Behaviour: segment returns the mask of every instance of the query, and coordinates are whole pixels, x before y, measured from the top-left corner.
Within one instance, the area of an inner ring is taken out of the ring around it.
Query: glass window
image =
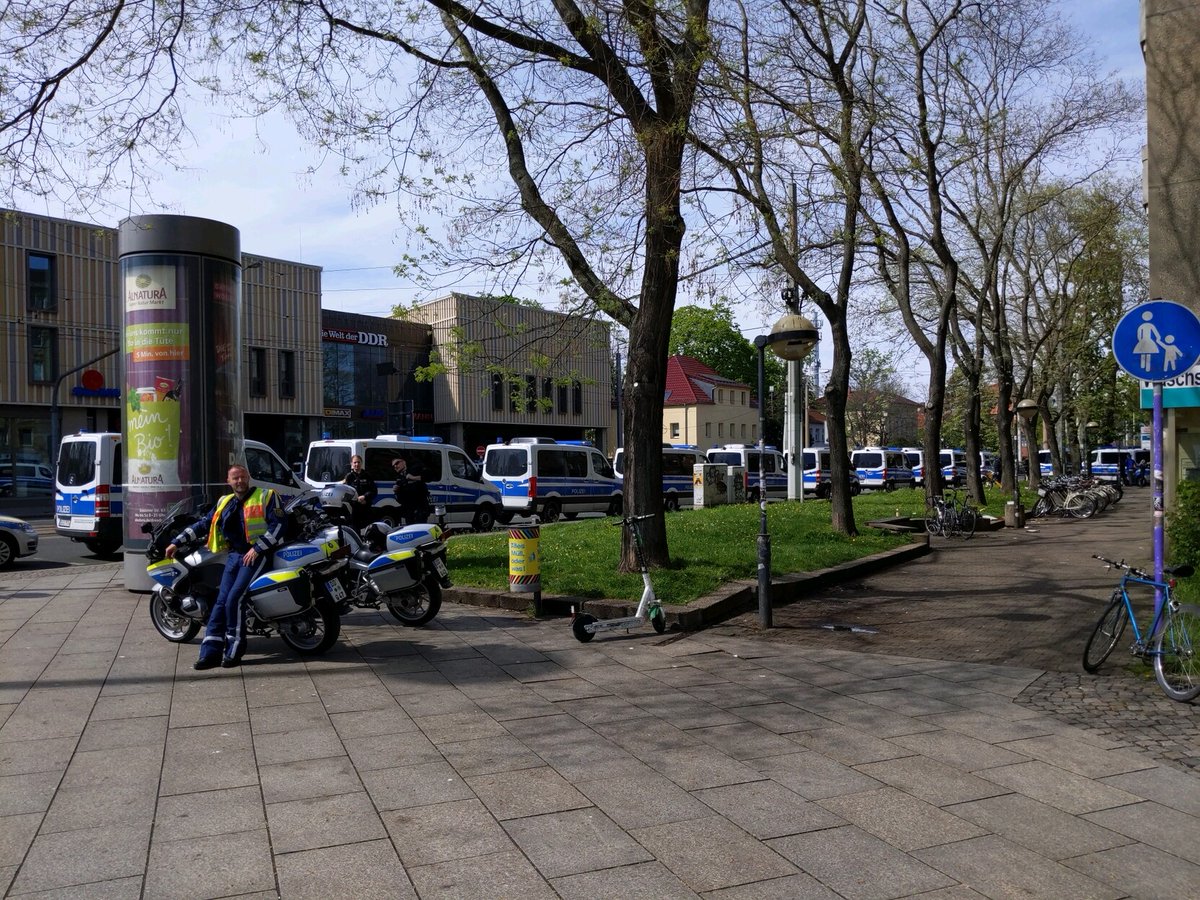
[[[670,425],[670,437],[674,438],[678,438],[680,434],[680,425],[676,422],[671,422]]]
[[[525,392],[526,396],[526,412],[532,413],[536,411],[538,398],[537,383],[536,377],[532,375],[527,375]]]
[[[568,390],[567,385],[563,384],[558,386],[557,395],[558,395],[557,410],[560,415],[565,415],[568,410]]]
[[[569,477],[584,478],[588,477],[588,464],[587,453],[576,451],[568,451],[563,454],[565,458],[566,473]]]
[[[509,382],[508,386],[509,394],[509,411],[516,413],[519,409],[519,399],[521,388],[520,383],[514,380]]]
[[[29,253],[27,257],[27,308],[31,310],[44,311],[56,311],[57,306],[55,284],[55,256],[38,253]]]
[[[711,423],[705,423],[705,438],[712,438],[711,429]]]
[[[714,452],[709,454],[708,459],[711,463],[727,465],[742,465],[742,459],[739,453],[735,452]]]
[[[96,453],[96,445],[92,440],[66,442],[62,443],[58,462],[57,477],[58,482],[66,486],[87,485],[95,479]]]
[[[724,422],[718,424],[718,437],[724,437]]]
[[[350,460],[351,452],[349,448],[344,446],[317,446],[310,448],[305,468],[306,477],[321,482],[341,481],[350,470]]]
[[[716,403],[724,403],[724,393],[723,389],[718,389],[717,394]]]
[[[254,481],[285,485],[291,485],[293,481],[291,472],[283,467],[273,454],[257,447],[246,447],[247,469]]]
[[[448,450],[450,471],[453,477],[462,480],[475,480],[476,476],[476,470],[473,464],[468,460],[464,454],[454,450]]]
[[[573,415],[581,415],[583,411],[582,386],[581,382],[575,381],[572,388],[573,398]]]
[[[615,477],[615,473],[610,463],[601,453],[593,451],[590,455],[593,470],[602,477],[611,478]]]
[[[555,450],[543,450],[538,453],[538,475],[542,477],[565,477],[568,473],[566,459],[567,451]]]
[[[34,383],[51,383],[57,378],[57,350],[56,329],[32,326],[28,330],[29,350],[29,380]]]
[[[266,348],[252,347],[250,353],[248,381],[249,387],[249,395],[253,397],[265,397],[267,392],[266,357]]]
[[[542,379],[542,393],[543,411],[548,414],[553,412],[553,404],[554,400],[553,393],[553,380],[547,376]]]
[[[504,408],[504,380],[501,374],[494,373],[491,377],[492,411],[502,412]]]
[[[278,350],[278,361],[279,367],[278,376],[279,396],[283,399],[291,399],[296,397],[295,370],[295,352],[288,350]]]
[[[485,460],[485,470],[487,474],[496,477],[513,477],[525,475],[528,455],[525,449],[515,448],[496,448],[488,451]]]

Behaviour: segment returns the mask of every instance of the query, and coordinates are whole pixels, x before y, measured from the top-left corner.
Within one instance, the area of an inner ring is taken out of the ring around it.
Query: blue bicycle
[[[1190,701],[1200,694],[1200,607],[1182,604],[1174,596],[1175,579],[1190,577],[1194,572],[1193,565],[1165,566],[1166,581],[1158,581],[1151,575],[1131,566],[1096,555],[1092,557],[1124,572],[1114,594],[1083,649],[1083,668],[1090,673],[1095,673],[1119,642],[1127,625],[1132,625],[1134,639],[1130,649],[1131,655],[1152,660],[1157,681],[1168,696],[1175,701]],[[1132,585],[1161,594],[1162,602],[1145,632],[1139,627],[1129,590]]]

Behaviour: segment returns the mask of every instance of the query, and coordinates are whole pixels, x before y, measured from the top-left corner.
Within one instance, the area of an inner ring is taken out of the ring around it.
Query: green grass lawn
[[[686,603],[712,592],[729,581],[756,579],[759,506],[744,504],[670,513],[666,520],[672,565],[653,572],[656,593],[664,603]],[[852,539],[834,532],[829,524],[830,504],[826,501],[770,503],[768,510],[768,525],[771,538],[773,575],[817,570],[905,544],[912,538],[868,527],[866,522],[901,515],[924,516],[924,493],[909,489],[886,493],[865,493],[854,499],[855,517],[861,534]],[[620,531],[612,517],[554,524],[542,527],[540,541],[542,590],[546,593],[598,598],[638,600],[642,592],[641,575],[616,573],[620,550]],[[449,542],[448,562],[456,586],[507,590],[508,552],[507,530],[489,533],[455,535]],[[1002,516],[1005,497],[996,491],[983,511]]]

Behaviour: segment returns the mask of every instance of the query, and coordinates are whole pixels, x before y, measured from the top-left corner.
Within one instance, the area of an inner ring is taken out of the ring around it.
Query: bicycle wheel
[[[1069,498],[1064,508],[1068,515],[1074,518],[1089,518],[1095,514],[1095,504],[1091,499],[1082,494],[1076,494]]]
[[[927,510],[925,521],[926,531],[932,536],[940,536],[943,534],[944,522],[943,509],[939,506],[935,505]]]
[[[978,515],[977,511],[973,507],[965,506],[960,511],[959,521],[963,539],[970,539],[973,535],[977,527]]]
[[[1094,674],[1110,654],[1120,639],[1128,622],[1128,612],[1121,590],[1116,588],[1113,593],[1110,603],[1098,621],[1084,648],[1082,664],[1086,671]]]
[[[1034,505],[1029,515],[1030,518],[1039,518],[1048,515],[1051,509],[1051,504],[1044,496],[1040,496]]]
[[[1200,607],[1192,605],[1183,605],[1174,612],[1160,631],[1154,646],[1154,666],[1156,678],[1167,696],[1176,701],[1190,701],[1200,694]]]

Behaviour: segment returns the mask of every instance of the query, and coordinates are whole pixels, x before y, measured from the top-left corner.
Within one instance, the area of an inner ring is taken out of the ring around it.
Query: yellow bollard
[[[541,615],[540,552],[540,528],[537,524],[531,526],[509,527],[509,592],[534,594],[535,615]]]

